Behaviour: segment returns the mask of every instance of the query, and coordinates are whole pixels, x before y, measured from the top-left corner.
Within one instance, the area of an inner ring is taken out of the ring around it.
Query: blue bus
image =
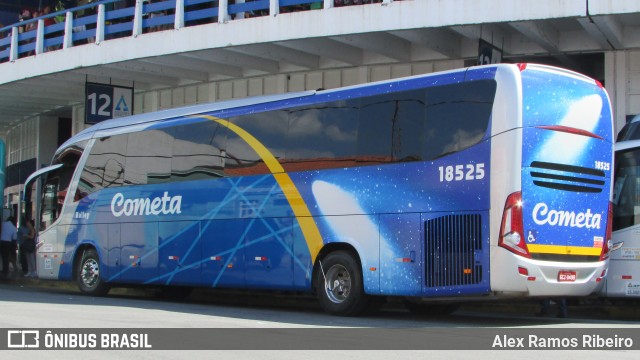
[[[25,208],[36,207],[39,235],[37,262],[39,279],[75,280],[84,294],[105,295],[112,286],[154,285],[180,293],[189,288],[200,287],[314,292],[328,314],[357,315],[381,298],[392,296],[404,299],[411,309],[423,311],[452,300],[492,296],[527,296],[586,295],[598,290],[606,273],[610,229],[613,128],[609,97],[599,82],[568,70],[534,64],[501,64],[456,70],[335,89],[241,99],[161,111],[102,122],[73,136],[56,151],[50,166],[31,175],[26,184],[25,196],[40,193],[39,200]],[[35,185],[42,178],[40,191]]]

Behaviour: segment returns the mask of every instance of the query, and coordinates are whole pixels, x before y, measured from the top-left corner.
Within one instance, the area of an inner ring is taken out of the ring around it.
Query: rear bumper
[[[492,252],[492,262],[491,277],[492,291],[499,293],[510,293],[515,292],[530,296],[586,296],[598,291],[602,288],[603,280],[602,276],[607,266],[607,261],[591,262],[564,262],[533,260],[516,255],[502,248],[496,247]],[[567,282],[558,280],[559,271],[568,271],[575,272],[576,276],[575,281]],[[526,275],[520,273],[519,268],[526,269]]]

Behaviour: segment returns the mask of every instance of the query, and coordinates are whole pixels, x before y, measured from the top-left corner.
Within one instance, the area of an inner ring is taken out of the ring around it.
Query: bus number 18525
[[[485,175],[484,167],[484,163],[479,163],[475,164],[458,165],[442,166],[439,167],[439,181],[442,182],[460,181],[479,180],[483,179]]]

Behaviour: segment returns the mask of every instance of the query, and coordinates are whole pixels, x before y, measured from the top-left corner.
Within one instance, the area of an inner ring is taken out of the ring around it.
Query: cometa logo
[[[181,214],[181,204],[182,196],[169,196],[168,192],[164,192],[163,197],[157,197],[152,199],[148,198],[144,198],[126,199],[122,193],[115,194],[111,202],[111,212],[115,217],[126,216],[155,215],[160,215]]]
[[[572,227],[592,229],[600,229],[602,214],[593,214],[589,208],[586,212],[578,212],[558,210],[549,210],[548,204],[542,203],[535,204],[533,211],[533,219],[536,224],[541,225]]]

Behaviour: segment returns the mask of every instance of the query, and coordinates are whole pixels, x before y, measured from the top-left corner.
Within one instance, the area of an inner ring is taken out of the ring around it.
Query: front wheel
[[[95,249],[88,249],[83,252],[81,260],[76,270],[76,277],[80,290],[87,295],[99,296],[103,296],[107,294],[110,288],[103,280],[100,275],[100,260],[98,254]]]
[[[361,268],[359,264],[355,259],[352,253],[344,251],[337,251],[327,255],[324,259],[320,261],[316,275],[317,293],[320,304],[326,312],[333,315],[350,316],[358,315],[364,312],[369,305],[370,299],[364,292]]]

